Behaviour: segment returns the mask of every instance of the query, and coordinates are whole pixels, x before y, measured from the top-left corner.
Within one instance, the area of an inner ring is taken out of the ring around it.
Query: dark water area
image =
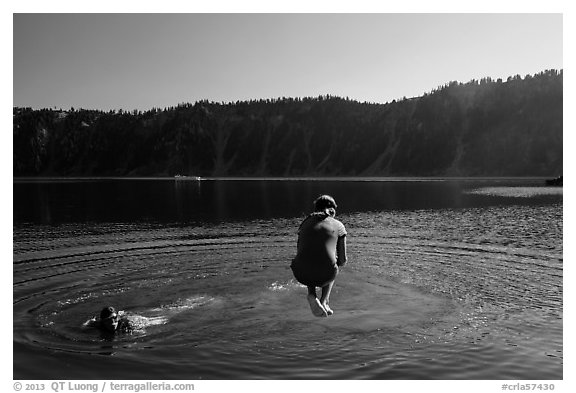
[[[530,198],[504,198],[497,194],[477,194],[467,191],[491,187],[513,187],[521,190],[525,187],[541,187],[544,183],[544,179],[482,179],[478,180],[408,179],[362,179],[342,181],[337,179],[309,180],[242,180],[238,179],[214,180],[175,180],[171,178],[157,179],[116,179],[30,180],[22,179],[14,181],[14,223],[29,222],[45,224],[57,224],[71,222],[158,222],[162,223],[219,222],[298,216],[308,214],[314,198],[323,193],[333,195],[338,201],[340,214],[354,212],[459,208],[511,204],[530,204],[536,201],[557,200],[563,188],[545,188],[553,191],[534,195]]]
[[[232,179],[186,180],[162,179],[15,179],[13,185],[13,334],[15,379],[298,379],[563,379],[563,249],[563,188],[545,187],[542,179],[316,179],[312,180]],[[296,233],[299,223],[311,209],[314,198],[328,192],[338,202],[338,217],[347,227],[349,263],[338,275],[330,303],[336,314],[327,318],[314,318],[306,302],[306,289],[294,280],[288,267],[296,249]],[[137,328],[132,332],[104,338],[98,331],[82,329],[81,325],[107,303],[121,309]]]

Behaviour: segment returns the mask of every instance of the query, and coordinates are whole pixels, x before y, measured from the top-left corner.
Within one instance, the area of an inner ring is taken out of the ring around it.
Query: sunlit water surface
[[[178,185],[168,199],[161,191],[174,185],[163,181],[159,191],[152,182],[121,187],[138,188],[133,196],[117,185],[88,202],[98,212],[89,217],[78,193],[86,192],[81,183],[14,183],[15,206],[13,272],[14,334],[14,379],[349,379],[562,379],[562,189],[541,187],[531,183],[471,182],[406,184],[390,182],[286,182],[282,183],[251,182],[226,183],[224,198],[215,183]],[[340,205],[338,218],[347,226],[349,263],[339,274],[330,302],[336,314],[328,318],[314,318],[307,305],[305,288],[294,281],[288,265],[295,252],[296,230],[316,195],[323,192],[333,193]],[[133,333],[107,337],[94,330],[83,330],[80,325],[109,303],[124,311],[137,327]],[[403,203],[406,191],[430,194]],[[165,198],[162,214],[145,215]],[[253,196],[240,202],[232,195],[245,195],[248,186]],[[188,199],[196,205],[194,212],[186,212]],[[268,208],[261,203],[271,197]],[[285,209],[273,207],[285,202]]]

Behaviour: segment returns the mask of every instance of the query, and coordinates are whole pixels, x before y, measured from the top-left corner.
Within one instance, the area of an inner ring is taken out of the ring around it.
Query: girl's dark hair
[[[331,196],[327,195],[322,195],[314,201],[314,205],[315,211],[324,211],[327,209],[331,208],[336,209],[337,207],[335,200]]]
[[[314,206],[315,212],[321,212],[327,216],[335,216],[337,206],[335,200],[331,196],[327,195],[322,195],[314,201]]]
[[[331,217],[335,216],[337,206],[335,200],[331,196],[327,195],[322,195],[314,201],[314,212],[308,215],[305,220],[301,224],[299,230],[309,218],[314,218],[319,220],[323,220],[330,216]]]
[[[111,306],[106,306],[108,307],[104,307],[101,311],[100,316],[101,319],[105,319],[116,312],[115,308]]]

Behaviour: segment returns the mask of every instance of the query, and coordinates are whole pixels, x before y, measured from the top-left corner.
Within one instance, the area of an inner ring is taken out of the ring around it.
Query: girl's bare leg
[[[325,317],[329,314],[327,312],[318,299],[316,295],[316,287],[312,286],[308,286],[308,292],[307,299],[309,303],[311,310],[313,314],[314,315],[318,317]]]
[[[322,306],[326,311],[328,315],[332,315],[334,313],[333,312],[329,306],[329,299],[332,288],[334,284],[334,281],[332,281],[323,287],[322,288],[322,293],[321,297],[320,302]]]
[[[313,296],[316,297],[316,287],[314,286],[307,286],[308,290],[308,294]]]

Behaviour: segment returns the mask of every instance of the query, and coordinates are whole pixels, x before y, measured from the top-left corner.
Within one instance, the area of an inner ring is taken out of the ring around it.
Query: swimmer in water
[[[307,299],[313,314],[319,317],[325,317],[334,313],[329,305],[329,297],[339,268],[345,265],[347,261],[346,250],[346,230],[343,224],[334,218],[337,206],[335,200],[330,195],[322,195],[314,201],[314,211],[301,224],[298,231],[297,255],[292,262],[291,267],[295,278],[302,284],[308,287]],[[317,298],[316,287],[322,288],[321,299]]]
[[[83,327],[91,327],[99,329],[103,332],[108,333],[113,333],[118,332],[127,333],[131,332],[133,328],[129,320],[124,316],[120,317],[124,312],[117,312],[115,308],[111,306],[107,306],[101,310],[99,318],[95,316],[83,324]]]

